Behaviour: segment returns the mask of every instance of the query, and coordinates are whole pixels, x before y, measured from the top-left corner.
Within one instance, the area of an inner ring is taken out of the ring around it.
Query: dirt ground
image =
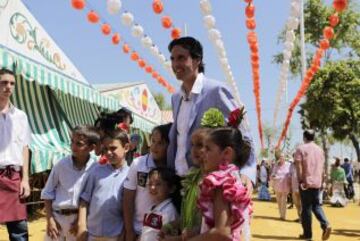
[[[295,208],[287,210],[287,221],[281,221],[278,217],[278,210],[275,201],[269,202],[263,202],[255,201],[253,217],[251,225],[253,241],[272,240],[296,240],[302,230],[300,224],[294,221],[296,218],[296,213]],[[325,212],[331,224],[333,230],[329,240],[334,241],[360,241],[360,207],[357,202],[348,204],[348,206],[344,208],[335,208],[325,204],[324,207]],[[45,218],[41,217],[29,222],[30,241],[42,241],[46,227]],[[314,240],[317,241],[321,240],[321,232],[318,221],[313,216],[313,224]],[[6,241],[8,240],[6,231],[4,226],[0,226],[0,241]]]

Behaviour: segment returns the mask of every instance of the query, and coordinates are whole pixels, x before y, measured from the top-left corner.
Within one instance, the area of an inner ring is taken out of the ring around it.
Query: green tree
[[[300,105],[301,109],[300,113],[303,120],[303,124],[307,123],[308,127],[315,128],[323,133],[329,132],[334,138],[341,141],[349,138],[354,146],[357,156],[359,162],[360,160],[360,150],[359,146],[360,130],[360,103],[359,99],[360,95],[360,60],[342,60],[344,61],[329,62],[322,68],[318,72],[315,77],[306,94],[306,102]]]
[[[359,7],[353,0],[349,0],[349,5],[346,11],[340,14],[340,22],[335,28],[335,37],[330,41],[331,48],[326,51],[325,61],[330,60],[335,50],[339,58],[356,58],[360,57],[360,33],[359,29],[360,23],[360,18]],[[305,29],[304,27],[305,37],[307,66],[309,66],[310,63],[315,50],[318,46],[319,42],[323,35],[323,31],[324,27],[329,26],[328,19],[330,15],[334,13],[333,7],[329,4],[324,4],[322,0],[307,0],[304,6],[304,21]],[[298,76],[301,72],[300,32],[299,27],[296,33],[296,39],[294,42],[294,48],[292,54],[292,58],[290,62],[290,71],[294,76]],[[273,57],[273,62],[279,64],[283,62],[283,56],[281,52]],[[279,34],[278,42],[284,42],[286,30]]]
[[[335,32],[335,37],[330,41],[331,47],[325,53],[324,61],[325,63],[333,59],[347,59],[350,64],[358,65],[358,60],[360,56],[360,34],[359,30],[360,22],[360,15],[358,6],[355,1],[349,0],[349,5],[346,11],[340,14],[340,23],[334,28]],[[317,102],[317,108],[302,108],[299,112],[302,116],[302,121],[303,129],[310,126],[317,129],[320,134],[320,138],[327,160],[328,152],[328,146],[331,142],[331,134],[338,140],[343,140],[344,136],[337,132],[335,133],[334,129],[342,129],[343,120],[337,122],[339,126],[335,128],[333,120],[340,118],[337,111],[328,105],[335,101],[331,96],[321,96],[325,103]],[[305,2],[304,11],[304,17],[307,66],[308,66],[323,34],[324,27],[329,26],[328,17],[335,12],[331,4],[326,4],[321,0],[309,0]],[[290,65],[290,71],[294,77],[299,76],[301,72],[301,60],[299,28],[298,28]],[[281,53],[274,56],[273,61],[278,64],[282,63],[283,57]],[[311,117],[320,115],[319,112],[327,115],[317,121],[315,125]],[[316,74],[312,83],[310,89],[317,88],[312,86],[318,81],[320,74]],[[358,148],[358,140],[355,135],[351,138],[355,148]],[[279,41],[284,41],[285,29],[279,36]],[[306,103],[311,101],[312,96],[307,93],[307,98]],[[338,81],[342,83],[343,79],[332,77],[333,81]],[[323,91],[319,86],[319,92],[326,91],[326,84]],[[350,111],[348,107],[345,112]],[[353,96],[355,99],[359,97]],[[327,98],[330,98],[326,103]],[[345,67],[346,65],[340,65]]]
[[[161,93],[156,93],[155,95],[154,93],[154,98],[160,109],[161,110],[170,110],[171,108],[171,106],[167,103],[165,98],[163,94]]]

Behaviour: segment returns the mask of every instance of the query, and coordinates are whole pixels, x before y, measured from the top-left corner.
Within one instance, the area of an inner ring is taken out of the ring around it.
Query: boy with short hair
[[[45,240],[74,241],[76,240],[77,218],[79,203],[79,197],[84,182],[87,177],[89,170],[93,167],[96,160],[91,157],[90,152],[93,151],[100,137],[93,127],[87,126],[76,126],[71,133],[71,148],[72,154],[60,160],[52,169],[46,184],[41,194],[41,199],[45,200],[45,204],[47,220],[47,226]]]
[[[115,241],[122,240],[124,234],[123,229],[124,224],[122,211],[123,191],[123,183],[128,173],[129,168],[125,159],[126,154],[129,149],[129,141],[128,134],[122,130],[115,130],[110,132],[106,132],[102,140],[102,151],[108,161],[102,165],[98,165],[94,168],[90,172],[80,196],[80,202],[77,237],[78,235],[78,241],[82,240],[93,241]]]

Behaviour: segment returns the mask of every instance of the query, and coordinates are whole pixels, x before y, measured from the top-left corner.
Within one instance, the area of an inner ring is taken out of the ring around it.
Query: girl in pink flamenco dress
[[[251,147],[249,143],[243,141],[241,133],[238,129],[227,127],[215,129],[211,131],[205,141],[205,155],[204,168],[206,173],[200,185],[200,193],[198,201],[198,207],[202,214],[202,219],[201,234],[186,240],[194,241],[203,240],[209,241],[213,240],[230,241],[241,241],[241,230],[245,220],[245,216],[251,211],[250,197],[248,197],[246,188],[241,182],[238,165],[240,168],[246,161],[249,155]]]

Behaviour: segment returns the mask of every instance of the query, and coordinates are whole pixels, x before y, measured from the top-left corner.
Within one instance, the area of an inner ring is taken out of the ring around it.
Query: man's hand
[[[58,222],[53,218],[55,217],[50,217],[47,222],[47,231],[46,229],[47,234],[50,238],[54,240],[58,239],[61,229],[61,227]]]
[[[247,195],[248,199],[249,197],[250,199],[253,192],[253,185],[251,180],[245,175],[241,174],[241,180],[243,184],[247,189],[246,197]]]
[[[20,184],[20,198],[23,199],[27,198],[30,194],[30,188],[28,180],[22,180]]]

